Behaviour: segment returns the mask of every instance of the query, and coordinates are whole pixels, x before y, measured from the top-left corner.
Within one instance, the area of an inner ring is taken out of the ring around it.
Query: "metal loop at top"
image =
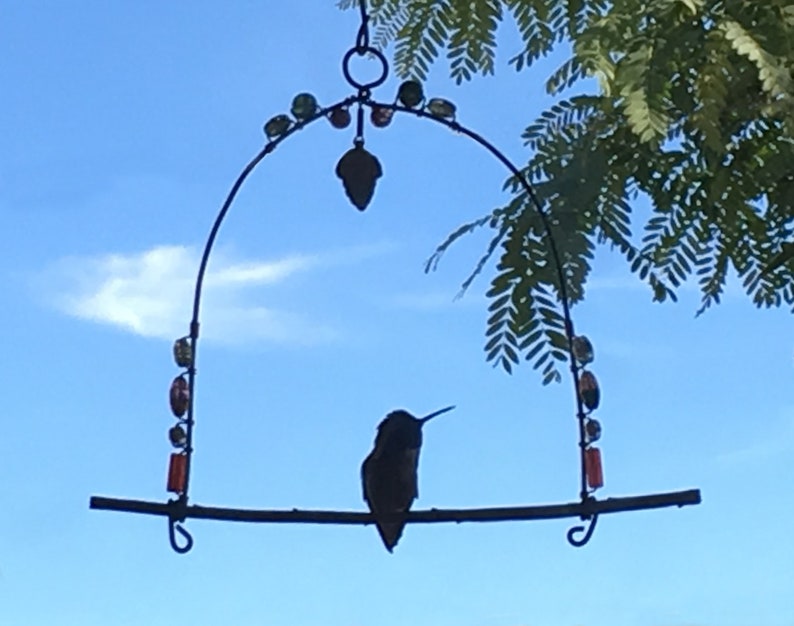
[[[381,85],[386,81],[389,71],[388,63],[382,52],[369,46],[350,48],[343,58],[342,65],[343,74],[348,83],[360,91],[370,90]],[[366,54],[370,54],[376,58],[381,64],[381,74],[375,79],[369,82],[362,83],[353,78],[349,66],[351,58],[355,55],[362,56]]]

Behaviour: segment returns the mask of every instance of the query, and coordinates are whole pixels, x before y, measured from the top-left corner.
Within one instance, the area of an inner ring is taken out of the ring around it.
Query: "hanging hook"
[[[369,39],[369,17],[365,0],[360,0],[359,4],[361,17],[361,24],[357,36],[356,49],[359,55],[363,55],[368,49],[370,44]]]
[[[343,58],[342,67],[344,78],[359,91],[359,102],[369,97],[370,91],[384,83],[389,73],[388,61],[382,52],[370,44],[369,24],[370,18],[368,14],[365,0],[360,0],[359,4],[361,16],[361,23],[357,34],[355,46],[348,51]],[[350,61],[354,54],[361,57],[368,55],[378,60],[381,66],[379,76],[373,80],[366,82],[360,82],[353,78],[350,68]]]
[[[172,517],[169,517],[169,539],[172,549],[179,554],[184,554],[190,551],[193,546],[193,539],[190,533],[182,526],[181,522]],[[176,537],[175,530],[186,540],[184,545],[179,545]]]
[[[368,22],[368,16],[363,18],[362,23],[357,34],[355,50],[361,57],[370,50]]]
[[[575,526],[569,529],[567,533],[567,539],[570,544],[575,547],[581,547],[587,544],[592,536],[595,529],[598,517],[597,513],[589,517],[589,524],[587,528],[583,526]],[[582,532],[584,532],[584,536],[580,539],[574,536]]]

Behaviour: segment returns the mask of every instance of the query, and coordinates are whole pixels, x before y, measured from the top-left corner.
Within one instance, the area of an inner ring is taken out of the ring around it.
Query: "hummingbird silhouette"
[[[361,468],[363,496],[376,520],[377,529],[388,551],[392,552],[401,537],[406,522],[400,519],[380,520],[378,516],[399,514],[408,512],[412,503],[418,496],[418,468],[419,454],[422,443],[422,426],[431,419],[456,407],[450,406],[420,418],[416,418],[405,410],[392,411],[379,425],[373,449],[364,461]]]

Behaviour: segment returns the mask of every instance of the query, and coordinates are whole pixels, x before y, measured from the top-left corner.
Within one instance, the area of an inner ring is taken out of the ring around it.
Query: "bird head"
[[[450,406],[418,419],[404,410],[391,411],[379,425],[376,440],[376,447],[389,450],[398,450],[421,447],[422,441],[422,426],[431,419],[456,407]]]

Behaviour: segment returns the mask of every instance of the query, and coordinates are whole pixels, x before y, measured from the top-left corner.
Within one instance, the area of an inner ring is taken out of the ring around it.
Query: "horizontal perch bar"
[[[608,498],[604,500],[593,499],[584,504],[580,502],[555,505],[469,509],[433,509],[412,511],[405,516],[406,522],[417,523],[509,521],[516,520],[555,519],[570,517],[586,518],[592,515],[675,506],[697,505],[701,502],[700,490],[693,490],[638,496]],[[182,506],[177,502],[163,503],[92,496],[90,500],[90,508],[94,509],[164,516],[172,516],[176,519],[188,518],[243,522],[336,524],[353,525],[374,523],[375,519],[372,513],[318,510],[268,510],[234,509],[194,505]]]

